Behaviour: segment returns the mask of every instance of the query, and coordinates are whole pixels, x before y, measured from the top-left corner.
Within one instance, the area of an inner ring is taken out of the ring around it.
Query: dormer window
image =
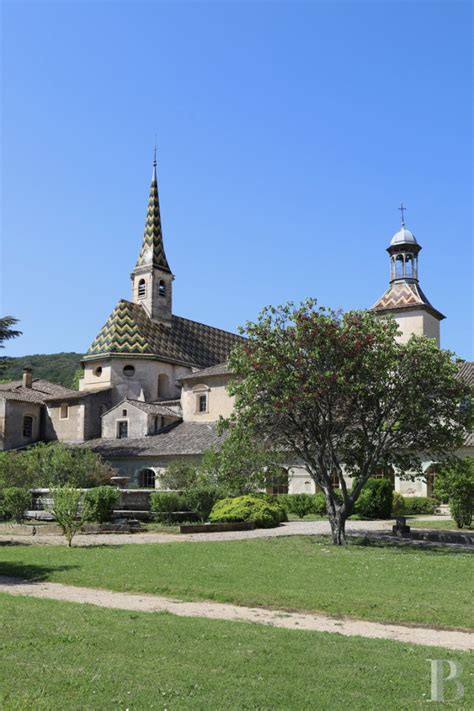
[[[145,279],[140,279],[138,283],[138,298],[145,298],[146,296],[146,284]]]
[[[164,281],[162,280],[159,281],[159,285],[158,292],[160,297],[166,297],[166,285]]]

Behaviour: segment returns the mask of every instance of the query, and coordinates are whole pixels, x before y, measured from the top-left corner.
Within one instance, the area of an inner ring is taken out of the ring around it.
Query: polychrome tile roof
[[[143,241],[141,250],[136,267],[151,265],[164,271],[171,273],[164,249],[161,221],[159,199],[156,172],[156,164],[154,164],[152,182],[151,182],[147,212]]]
[[[174,315],[169,326],[153,321],[148,315],[141,305],[125,300],[121,300],[86,353],[85,360],[90,360],[102,356],[126,356],[152,358],[202,368],[217,364],[227,359],[233,346],[242,341],[241,336]]]
[[[391,283],[384,294],[374,305],[370,310],[382,312],[386,311],[410,308],[418,308],[423,307],[429,311],[440,320],[446,317],[433,307],[417,282],[408,282],[402,281]]]

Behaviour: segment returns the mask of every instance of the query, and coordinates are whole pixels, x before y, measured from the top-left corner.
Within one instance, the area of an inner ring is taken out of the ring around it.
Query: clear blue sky
[[[449,317],[442,323],[442,344],[470,359],[473,336],[471,2],[436,2],[103,2],[3,2],[3,195],[2,312],[19,317],[24,335],[3,352],[12,355],[86,350],[120,298],[130,298],[129,275],[137,258],[143,232],[155,135],[158,146],[158,176],[167,255],[174,273],[174,310],[177,314],[230,330],[256,316],[262,306],[315,296],[322,304],[346,309],[370,307],[386,288],[390,274],[386,246],[399,225],[398,205],[402,199],[408,208],[407,223],[423,246],[420,258],[421,285],[434,306]]]

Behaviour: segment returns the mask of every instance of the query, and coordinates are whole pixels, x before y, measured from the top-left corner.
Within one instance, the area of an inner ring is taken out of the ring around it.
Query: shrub
[[[172,513],[184,510],[184,496],[176,492],[155,492],[151,494],[150,501],[150,506],[152,513],[155,513],[158,520],[171,522]]]
[[[404,497],[404,515],[433,514],[436,507],[436,500],[426,497],[409,496],[411,497]]]
[[[313,497],[313,512],[317,515],[321,516],[325,516],[327,513],[326,500],[325,496],[323,492],[319,492],[315,494],[314,493]]]
[[[3,491],[1,506],[3,514],[7,519],[12,519],[17,522],[21,522],[24,517],[24,513],[31,505],[31,495],[28,490],[20,487],[7,487]]]
[[[83,507],[83,517],[84,521],[92,521],[101,523],[110,521],[112,516],[113,510],[120,496],[120,492],[116,489],[109,486],[100,486],[86,492],[84,496]]]
[[[450,512],[458,528],[471,525],[474,511],[474,459],[469,457],[463,460],[458,460],[453,462],[436,476],[435,483],[435,493],[443,500],[447,499],[449,503]]]
[[[390,517],[392,512],[393,486],[388,479],[380,478],[382,479],[369,479],[355,504],[354,512],[362,518],[371,519],[386,519]]]
[[[464,526],[469,527],[471,526],[473,517],[473,503],[472,498],[465,498],[459,495],[450,498],[449,503],[450,512],[459,529],[463,528]]]
[[[82,492],[75,488],[64,486],[51,489],[51,493],[53,498],[52,512],[56,521],[61,528],[68,543],[68,547],[71,547],[73,538],[75,534],[80,528],[83,522],[81,511]]]
[[[196,514],[201,521],[206,521],[215,503],[220,497],[221,493],[218,487],[210,485],[206,486],[202,486],[194,487],[185,492],[181,498],[185,509]]]
[[[287,511],[301,518],[314,511],[314,498],[311,494],[301,493],[299,494],[292,494],[288,495]]]
[[[403,496],[399,493],[394,491],[392,499],[392,516],[402,516],[405,512],[405,500]]]
[[[220,500],[216,502],[209,516],[209,520],[214,523],[231,522],[254,522],[257,527],[267,528],[276,526],[280,523],[282,512],[281,506],[268,502],[261,497],[249,495],[239,497]]]

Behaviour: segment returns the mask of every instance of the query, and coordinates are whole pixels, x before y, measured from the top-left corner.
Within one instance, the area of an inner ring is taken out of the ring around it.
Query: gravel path
[[[270,529],[257,529],[249,531],[233,531],[217,533],[184,534],[151,533],[117,534],[79,534],[74,537],[73,546],[140,544],[147,543],[200,542],[239,540],[294,535],[318,535],[331,533],[328,521],[298,521],[285,523],[276,528]],[[65,538],[59,535],[38,533],[34,536],[8,534],[4,535],[0,534],[0,543],[17,543],[43,545],[65,545]],[[346,532],[378,531],[391,530],[393,521],[350,521],[346,526]]]
[[[474,650],[474,634],[467,632],[451,630],[439,630],[428,628],[379,623],[362,620],[334,618],[319,614],[299,613],[261,608],[254,608],[214,602],[187,602],[169,598],[147,594],[119,593],[105,590],[72,586],[55,583],[38,582],[34,583],[7,576],[0,576],[0,592],[14,595],[90,604],[101,607],[144,612],[165,612],[184,617],[200,617],[230,621],[241,621],[290,629],[336,633],[345,636],[354,636],[392,640],[408,644],[432,646],[456,650]]]

